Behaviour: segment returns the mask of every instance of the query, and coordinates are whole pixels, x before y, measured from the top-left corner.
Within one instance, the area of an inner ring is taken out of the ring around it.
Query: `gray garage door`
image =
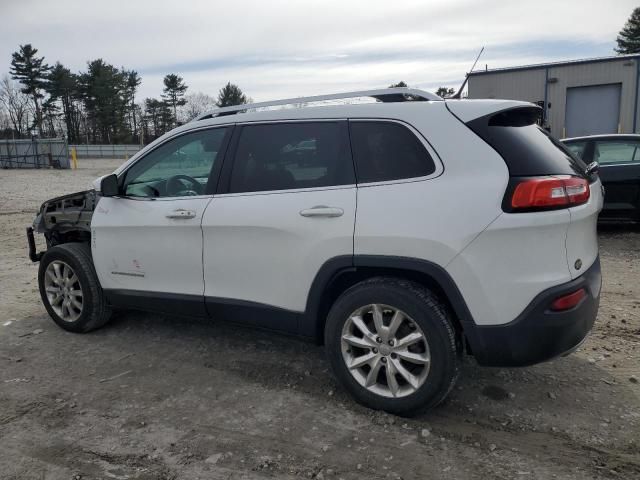
[[[587,135],[617,133],[619,121],[621,83],[582,87],[567,88],[566,115],[565,120],[566,136],[571,137]]]

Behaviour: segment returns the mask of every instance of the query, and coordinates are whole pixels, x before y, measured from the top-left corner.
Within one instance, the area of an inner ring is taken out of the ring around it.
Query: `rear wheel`
[[[107,305],[93,265],[89,245],[78,243],[69,243],[53,247],[47,250],[40,263],[38,279],[41,298],[46,309],[51,317],[58,325],[66,330],[74,332],[86,332],[99,328],[109,320],[111,312]]]
[[[332,369],[339,380],[359,402],[369,407],[403,415],[417,414],[440,403],[451,390],[458,375],[458,357],[455,334],[446,309],[434,294],[418,284],[399,279],[381,277],[365,281],[347,290],[334,304],[329,314],[325,331],[325,342]]]

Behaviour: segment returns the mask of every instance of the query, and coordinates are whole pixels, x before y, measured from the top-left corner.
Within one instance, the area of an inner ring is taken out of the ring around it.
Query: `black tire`
[[[421,285],[410,281],[388,277],[377,277],[362,282],[350,288],[341,295],[330,310],[325,327],[325,347],[329,362],[336,377],[358,402],[370,408],[404,416],[416,415],[434,407],[444,400],[454,386],[459,374],[459,354],[456,344],[456,335],[446,306],[430,291]],[[369,304],[382,304],[395,307],[408,315],[419,326],[427,340],[431,358],[429,369],[424,383],[412,393],[398,398],[391,398],[372,392],[356,381],[345,362],[341,345],[343,328],[350,315],[358,309]]]
[[[38,277],[39,288],[42,301],[50,317],[61,327],[66,330],[77,333],[85,333],[96,329],[107,323],[111,316],[111,310],[107,304],[93,264],[90,247],[86,244],[80,243],[66,243],[48,249],[40,262]],[[47,267],[54,261],[64,262],[71,268],[76,275],[82,292],[82,307],[79,317],[72,321],[67,321],[58,315],[50,303],[45,290],[45,278]]]

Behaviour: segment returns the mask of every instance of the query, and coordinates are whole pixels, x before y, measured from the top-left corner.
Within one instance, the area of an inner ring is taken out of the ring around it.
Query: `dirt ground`
[[[113,170],[120,162],[107,160],[81,161],[78,171],[0,170],[0,478],[7,479],[251,479],[255,478],[494,479],[640,479],[640,228],[610,228],[599,233],[604,280],[601,308],[595,329],[581,349],[571,356],[526,369],[494,369],[478,367],[472,359],[466,359],[459,383],[446,403],[422,417],[405,419],[357,406],[334,382],[321,347],[295,339],[229,325],[139,313],[120,313],[107,327],[87,335],[68,334],[51,322],[39,300],[36,281],[37,266],[28,261],[24,231],[43,199],[86,188],[92,179]]]

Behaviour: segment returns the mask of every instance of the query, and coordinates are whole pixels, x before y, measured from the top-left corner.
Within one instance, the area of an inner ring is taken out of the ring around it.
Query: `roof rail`
[[[409,100],[420,101],[442,101],[443,99],[435,94],[417,89],[402,87],[390,88],[349,92],[333,94],[293,98],[232,106],[219,108],[205,113],[195,118],[193,121],[197,121],[215,117],[236,114],[248,110],[267,107],[283,105],[290,105],[323,101],[364,97],[370,97],[383,102],[400,102]]]

